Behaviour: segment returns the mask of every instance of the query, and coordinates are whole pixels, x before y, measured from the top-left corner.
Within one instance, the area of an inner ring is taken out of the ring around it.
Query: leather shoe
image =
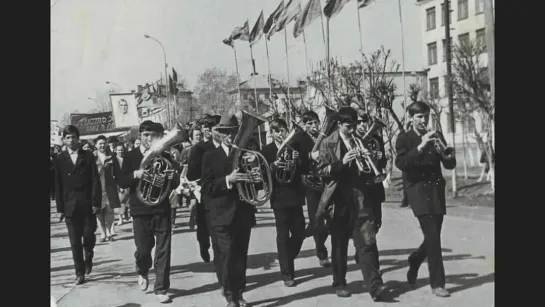
[[[238,301],[239,306],[242,307],[246,307],[250,306],[246,300],[241,296],[239,300]]]
[[[93,254],[89,254],[86,256],[85,263],[85,271],[86,275],[89,275],[91,273],[93,266]]]
[[[156,294],[156,296],[160,303],[167,303],[171,302],[171,297],[166,294]]]
[[[294,287],[296,285],[294,280],[286,280],[288,281],[284,281],[284,285],[287,287]]]
[[[233,301],[232,301],[228,302],[228,303],[226,307],[240,307],[240,306],[237,302]]]
[[[331,264],[329,260],[330,259],[325,258],[327,259],[323,259],[319,260],[320,266],[326,268],[331,266]]]
[[[378,302],[384,300],[384,296],[387,292],[387,287],[384,285],[380,285],[374,292],[371,296],[372,296],[373,301]]]
[[[340,289],[336,290],[336,294],[337,296],[342,298],[346,298],[351,296],[351,293],[347,290],[344,288],[342,289]]]
[[[206,249],[201,249],[200,252],[202,260],[206,263],[209,263],[210,261],[210,255],[208,250]]]
[[[149,282],[148,277],[149,276],[139,275],[138,279],[138,283],[139,287],[142,291],[146,291],[148,288]]]
[[[445,289],[441,287],[439,287],[432,290],[434,295],[435,295],[439,297],[449,297],[450,295],[450,293]]]
[[[81,276],[77,276],[76,281],[76,285],[81,285],[85,283],[85,278],[82,274]]]

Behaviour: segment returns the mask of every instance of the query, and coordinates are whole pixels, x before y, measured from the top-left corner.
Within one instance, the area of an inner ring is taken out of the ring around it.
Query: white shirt
[[[67,151],[74,165],[75,165],[77,160],[78,150],[73,150],[67,147]]]
[[[149,150],[147,149],[142,145],[139,146],[139,147],[142,154],[145,155],[145,153]]]
[[[221,144],[215,140],[212,140],[213,143],[216,148],[218,148]]]
[[[103,165],[106,157],[105,154],[99,151],[97,151],[97,155],[102,163]]]
[[[221,143],[221,146],[224,151],[225,152],[227,156],[229,156],[230,148],[231,147],[229,147],[223,143]],[[232,187],[231,183],[228,180],[226,175],[226,185],[228,189],[231,189]]]

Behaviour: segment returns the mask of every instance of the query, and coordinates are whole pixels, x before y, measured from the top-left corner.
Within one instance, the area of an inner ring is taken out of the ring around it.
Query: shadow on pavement
[[[69,245],[68,247],[56,248],[51,248],[50,251],[52,253],[62,252],[67,251],[71,251],[71,247]]]
[[[52,272],[56,272],[65,270],[69,270],[69,269],[73,270],[74,269],[74,265],[72,262],[71,264],[63,266],[51,268],[50,271]],[[119,259],[117,260],[107,260],[103,261],[93,262],[93,268],[95,268],[100,265],[108,263],[117,262],[122,261]]]

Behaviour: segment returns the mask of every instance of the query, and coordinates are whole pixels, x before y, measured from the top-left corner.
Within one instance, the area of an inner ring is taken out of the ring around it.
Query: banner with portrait
[[[112,114],[116,128],[130,127],[139,125],[139,117],[137,105],[137,101],[133,93],[121,93],[117,94],[110,94],[110,99],[112,106]]]

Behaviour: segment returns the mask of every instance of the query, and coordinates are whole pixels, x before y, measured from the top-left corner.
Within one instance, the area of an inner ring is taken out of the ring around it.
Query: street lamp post
[[[167,116],[169,124],[169,126],[171,125],[170,110],[170,105],[168,89],[169,89],[168,84],[168,74],[167,70],[168,66],[167,61],[165,48],[161,42],[155,38],[145,33],[144,37],[147,38],[151,39],[155,41],[161,46],[163,53],[164,57],[165,69],[165,83],[167,102]]]

